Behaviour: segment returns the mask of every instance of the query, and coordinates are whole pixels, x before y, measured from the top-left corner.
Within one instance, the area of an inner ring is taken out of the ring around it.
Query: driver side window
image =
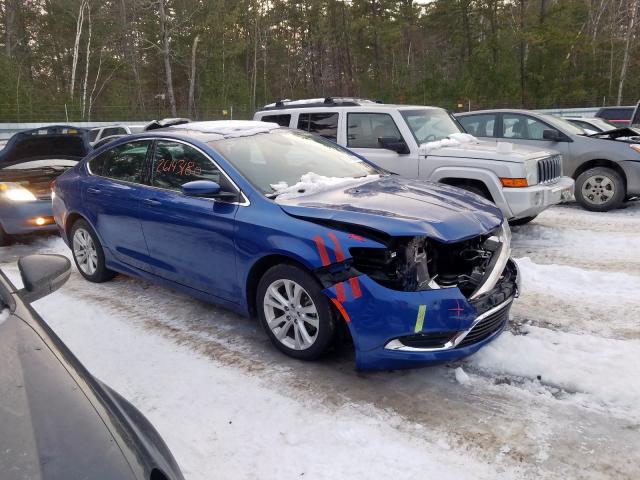
[[[381,137],[392,137],[402,141],[402,137],[393,119],[389,114],[375,113],[349,113],[347,116],[347,146],[353,148],[382,148],[378,140]]]
[[[552,130],[557,131],[556,129],[534,118],[525,115],[515,114],[503,114],[503,137],[507,138],[533,140],[544,140],[543,133],[546,130]]]

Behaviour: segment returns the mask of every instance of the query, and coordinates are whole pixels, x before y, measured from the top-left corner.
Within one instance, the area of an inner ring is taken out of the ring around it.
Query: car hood
[[[475,142],[462,143],[452,146],[443,146],[436,148],[432,148],[429,143],[420,145],[420,154],[427,156],[452,157],[463,158],[471,158],[483,160],[495,160],[516,163],[522,163],[529,159],[546,157],[557,153],[557,152],[529,146],[513,144],[506,141],[493,141],[479,140]]]
[[[0,168],[28,161],[48,159],[63,159],[79,161],[89,153],[92,148],[88,141],[86,130],[65,126],[57,126],[15,133],[0,152]]]
[[[73,378],[80,372],[66,370],[53,352],[31,326],[13,315],[0,322],[0,395],[2,406],[0,410],[0,423],[2,430],[0,437],[0,469],[3,480],[21,479],[84,478],[88,475],[97,479],[107,478],[130,479],[136,478],[122,452],[93,405]]]
[[[288,214],[295,217],[321,222],[335,222],[360,226],[378,231],[391,236],[425,236],[444,243],[456,242],[491,232],[503,222],[502,212],[493,204],[476,195],[457,188],[425,181],[411,180],[392,175],[350,188],[335,188],[308,195],[277,201],[281,208]]]

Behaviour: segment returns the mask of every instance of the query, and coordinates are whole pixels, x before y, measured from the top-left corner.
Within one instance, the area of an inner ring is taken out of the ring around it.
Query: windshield
[[[277,189],[272,185],[295,185],[304,174],[312,173],[321,176],[343,178],[362,177],[382,172],[363,161],[356,156],[342,149],[333,142],[309,133],[285,129],[278,129],[270,132],[249,136],[213,141],[208,144],[215,149],[240,171],[245,178],[264,194],[273,194]]]
[[[441,140],[452,134],[462,132],[457,122],[445,110],[437,109],[422,109],[420,110],[405,110],[401,111],[402,115],[409,127],[418,145],[433,141]]]
[[[563,133],[569,134],[580,135],[585,135],[585,130],[560,117],[552,115],[546,114],[538,114],[542,119],[553,126],[563,131]]]

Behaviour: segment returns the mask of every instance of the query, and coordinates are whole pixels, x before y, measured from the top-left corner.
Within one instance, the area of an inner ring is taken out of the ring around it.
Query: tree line
[[[1,51],[0,56],[0,121],[32,121],[67,118],[73,120],[130,120],[179,115],[197,118],[230,117],[250,117],[255,108],[278,99],[335,96],[360,96],[389,102],[437,105],[452,109],[512,106],[532,108],[634,104],[640,94],[638,27],[639,0],[105,0],[0,0]]]

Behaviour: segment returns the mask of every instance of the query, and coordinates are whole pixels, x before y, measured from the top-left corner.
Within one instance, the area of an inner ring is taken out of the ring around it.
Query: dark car
[[[91,150],[86,130],[66,125],[58,125],[20,132],[11,137],[4,149],[0,150],[0,246],[9,243],[14,236],[43,231],[56,232],[51,210],[51,183],[62,173],[73,166]]]
[[[358,368],[369,369],[408,367],[466,357],[497,337],[507,324],[510,306],[517,293],[517,270],[510,258],[510,230],[499,208],[477,195],[448,185],[405,179],[385,172],[349,150],[319,136],[265,122],[225,121],[189,123],[120,139],[96,151],[57,180],[53,205],[55,219],[83,277],[94,282],[104,282],[120,272],[149,280],[248,315],[258,315],[275,347],[296,358],[313,360],[329,349],[338,331],[347,327],[354,342]]]
[[[630,125],[631,120],[634,110],[634,106],[616,106],[614,107],[602,107],[596,112],[595,117],[603,119],[616,126],[621,127]]]
[[[20,259],[18,264],[25,287],[18,291],[0,269],[0,477],[4,480],[73,480],[77,479],[108,480],[184,480],[174,459],[158,433],[143,415],[117,393],[91,375],[29,304],[59,288],[69,277],[71,265],[67,258],[59,255],[32,255]]]

